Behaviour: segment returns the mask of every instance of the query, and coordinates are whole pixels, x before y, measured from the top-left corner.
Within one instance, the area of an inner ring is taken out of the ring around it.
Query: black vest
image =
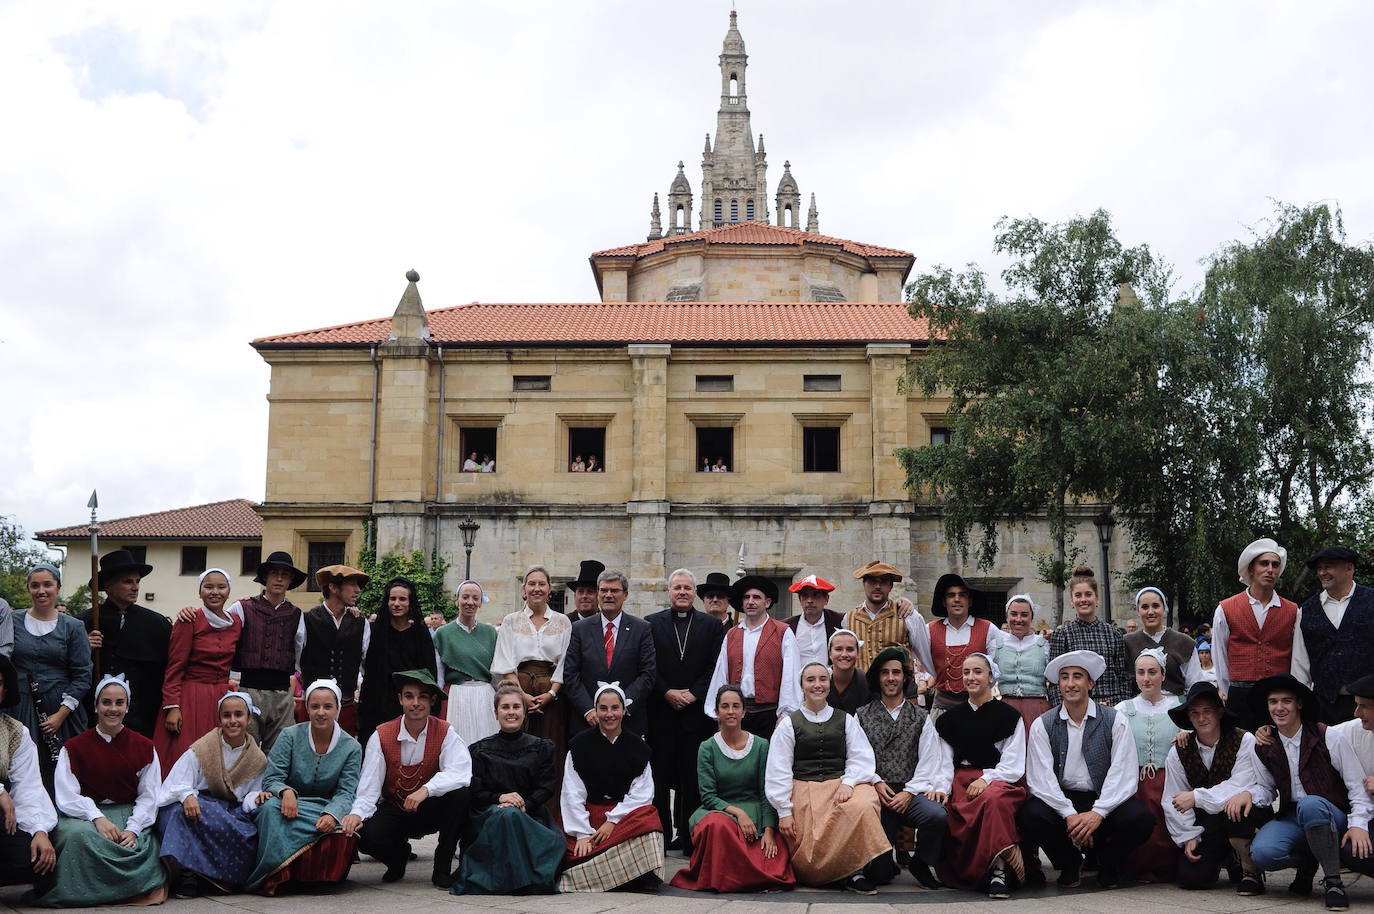
[[[346,701],[350,701],[357,687],[357,678],[362,656],[362,648],[365,620],[346,610],[337,629],[331,613],[325,605],[319,605],[305,613],[305,643],[300,657],[301,681],[308,684],[318,679],[336,679]]]

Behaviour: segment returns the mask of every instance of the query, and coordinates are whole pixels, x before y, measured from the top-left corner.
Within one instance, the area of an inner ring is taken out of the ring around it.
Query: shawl
[[[235,789],[266,770],[267,758],[251,735],[246,735],[246,743],[243,753],[231,768],[224,769],[220,730],[216,727],[192,743],[190,751],[194,752],[211,795],[230,804],[238,803]]]
[[[1000,753],[994,744],[1011,736],[1021,719],[1020,712],[1000,700],[991,699],[975,710],[968,702],[963,702],[940,715],[935,721],[935,727],[941,738],[953,748],[955,766],[971,766],[977,768],[993,768],[1000,762]]]
[[[586,785],[589,803],[618,802],[624,798],[632,783],[644,770],[650,759],[651,752],[647,744],[634,733],[623,730],[614,743],[605,738],[598,726],[579,733],[569,741],[568,747],[576,772]]]

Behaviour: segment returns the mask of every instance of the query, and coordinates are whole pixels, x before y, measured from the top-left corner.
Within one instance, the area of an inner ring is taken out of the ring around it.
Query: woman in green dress
[[[496,647],[497,631],[494,626],[476,621],[477,612],[485,600],[484,592],[476,581],[466,579],[457,588],[457,601],[459,612],[457,618],[435,630],[433,640],[437,661],[438,681],[448,694],[447,719],[467,747],[499,730],[492,710],[495,692],[491,684],[491,665]]]
[[[701,744],[696,758],[702,804],[690,818],[694,851],[689,865],[674,876],[670,884],[680,888],[726,892],[742,892],[791,887],[795,881],[790,868],[787,844],[776,839],[777,813],[765,797],[765,773],[769,742],[742,729],[744,698],[740,687],[728,684],[720,687],[715,698],[719,732]]]
[[[306,689],[305,698],[309,721],[285,728],[273,745],[253,814],[259,835],[256,866],[245,883],[247,889],[272,895],[281,884],[291,880],[310,883],[340,882],[346,879],[355,855],[356,839],[344,835],[339,824],[354,802],[360,774],[363,748],[336,723],[341,703],[340,689],[333,680],[316,680]]]

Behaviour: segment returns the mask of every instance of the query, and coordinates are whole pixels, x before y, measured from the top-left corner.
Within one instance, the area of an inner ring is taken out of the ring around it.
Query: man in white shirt
[[[0,831],[0,885],[34,884],[36,895],[44,894],[55,881],[56,854],[48,835],[57,823],[56,811],[43,785],[37,750],[27,728],[7,713],[0,715],[0,738],[15,749],[0,770],[0,821],[8,826]],[[0,708],[9,710],[20,702],[16,671],[8,656],[0,655]]]
[[[769,616],[768,611],[778,597],[777,587],[769,578],[749,574],[732,585],[729,604],[744,616],[738,624],[727,631],[707,692],[706,714],[715,719],[714,696],[721,685],[728,683],[739,686],[745,698],[744,729],[766,739],[771,737],[779,717],[801,707],[802,700],[799,677],[800,666],[796,637],[786,624]]]
[[[1354,699],[1354,719],[1338,725],[1334,729],[1343,734],[1351,744],[1360,763],[1364,774],[1364,787],[1374,801],[1374,673],[1347,685],[1344,691]]]
[[[1221,601],[1214,612],[1211,641],[1216,683],[1229,711],[1236,715],[1244,729],[1253,731],[1267,722],[1267,717],[1252,719],[1247,694],[1254,683],[1267,676],[1290,671],[1301,640],[1298,605],[1277,594],[1275,587],[1286,567],[1287,551],[1271,538],[1261,538],[1247,545],[1237,560],[1238,578],[1246,586],[1243,591]]]
[[[379,726],[368,740],[354,804],[341,823],[345,835],[357,835],[359,849],[387,865],[383,882],[396,882],[404,876],[411,848],[407,840],[438,832],[431,883],[440,888],[449,889],[453,880],[453,863],[459,839],[469,827],[469,786],[472,770],[470,755],[454,729],[431,713],[445,696],[428,670],[408,670],[393,674],[403,715]]]
[[[816,662],[828,665],[828,644],[830,636],[838,629],[843,628],[844,617],[842,613],[827,608],[830,594],[835,588],[834,584],[811,573],[789,587],[789,592],[796,594],[804,612],[786,619],[786,623],[796,637],[801,666],[811,662]]]
[[[1321,702],[1320,715],[1324,723],[1333,724],[1353,719],[1353,697],[1342,693],[1342,686],[1374,669],[1374,589],[1354,582],[1354,571],[1360,556],[1354,550],[1341,546],[1329,546],[1308,557],[1307,566],[1314,571],[1323,589],[1302,604],[1299,617],[1300,637],[1294,651],[1292,672],[1302,682],[1311,686]]]
[[[1030,796],[1016,816],[1024,860],[1035,861],[1042,846],[1059,873],[1058,884],[1062,888],[1079,886],[1084,847],[1093,846],[1099,858],[1099,884],[1106,889],[1117,885],[1127,855],[1146,841],[1154,827],[1154,817],[1136,796],[1138,764],[1135,742],[1126,717],[1091,700],[1090,692],[1105,668],[1105,660],[1095,651],[1077,650],[1059,655],[1046,665],[1045,680],[1058,684],[1063,704],[1045,713],[1031,725],[1028,743],[1026,782]],[[1027,865],[1028,878],[1035,881],[1038,867]]]

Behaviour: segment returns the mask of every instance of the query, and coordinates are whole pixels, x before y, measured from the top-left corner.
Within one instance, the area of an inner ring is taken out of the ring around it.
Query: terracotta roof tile
[[[637,302],[627,303],[476,303],[428,311],[433,343],[478,346],[541,346],[565,344],[604,345],[643,343],[770,345],[816,343],[925,342],[929,336],[926,322],[912,319],[904,303],[718,303]],[[385,318],[255,339],[252,344],[259,349],[366,346],[387,340],[392,322]]]
[[[260,539],[262,535],[262,520],[254,510],[256,503],[246,499],[234,499],[122,518],[100,521],[101,538],[227,540]],[[35,538],[44,541],[84,538],[90,534],[85,523],[77,525],[36,532]]]
[[[837,246],[850,253],[866,257],[915,258],[909,252],[807,232],[798,229],[772,225],[761,222],[740,222],[703,230],[605,250],[593,253],[590,258],[617,257],[643,257],[662,252],[667,246],[704,241],[708,244],[783,245],[800,246],[807,243]]]

